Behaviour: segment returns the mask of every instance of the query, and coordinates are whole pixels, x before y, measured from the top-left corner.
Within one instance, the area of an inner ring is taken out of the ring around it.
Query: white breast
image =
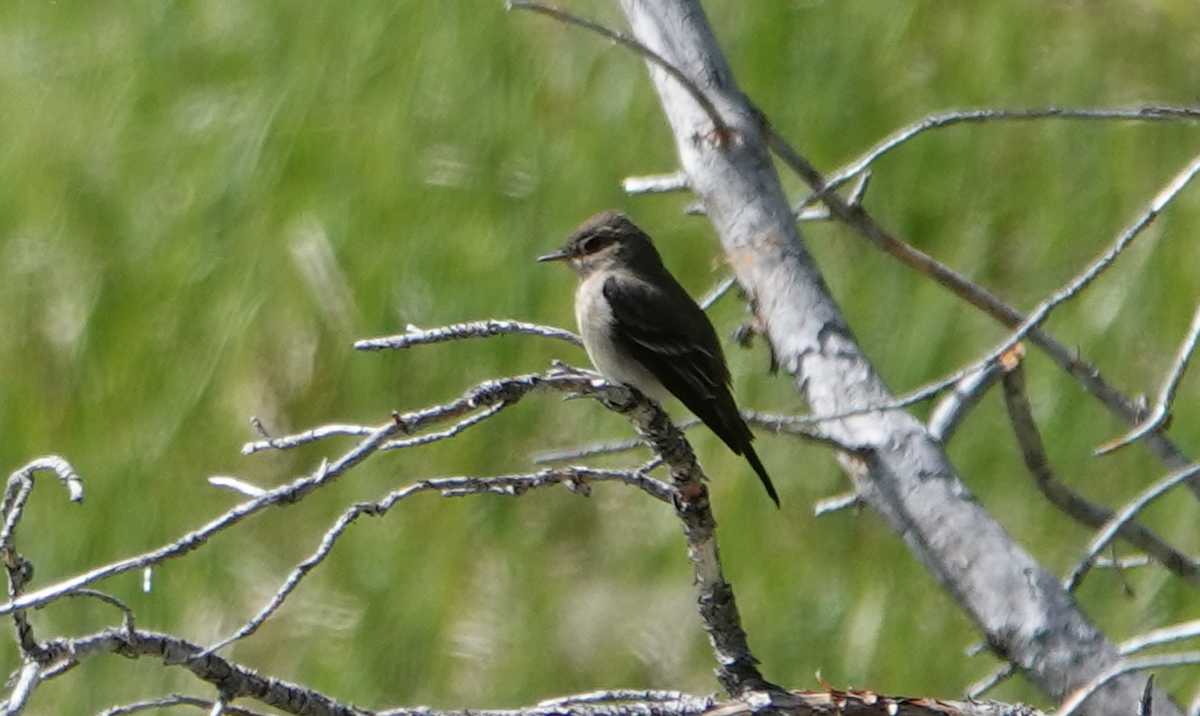
[[[633,386],[646,394],[661,400],[668,396],[667,391],[651,373],[631,357],[619,351],[613,340],[615,320],[607,299],[603,294],[603,286],[608,274],[601,271],[593,274],[579,284],[576,294],[576,320],[587,352],[595,368],[609,380]]]

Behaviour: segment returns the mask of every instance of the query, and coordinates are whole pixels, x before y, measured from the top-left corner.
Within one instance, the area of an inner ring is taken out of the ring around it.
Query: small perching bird
[[[541,257],[537,261],[567,261],[580,278],[575,300],[576,319],[586,350],[596,369],[611,381],[627,384],[658,400],[673,394],[721,439],[735,454],[745,455],[777,507],[780,501],[770,478],[752,446],[753,435],[741,415],[731,392],[731,378],[717,334],[708,318],[665,267],[650,238],[622,213],[610,211],[592,216],[575,231],[560,250]]]

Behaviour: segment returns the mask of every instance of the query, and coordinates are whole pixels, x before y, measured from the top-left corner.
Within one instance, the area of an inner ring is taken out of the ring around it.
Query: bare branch
[[[381,450],[388,451],[413,447],[453,438],[468,428],[478,424],[494,416],[509,405],[509,403],[501,401],[487,407],[482,410],[459,421],[446,430],[426,434],[403,440],[395,440],[389,441],[382,446]]]
[[[227,476],[213,476],[207,480],[212,486],[231,490],[250,498],[257,498],[261,497],[266,493],[265,489],[247,482],[238,478]]]
[[[1055,476],[1047,455],[1026,394],[1023,367],[1019,361],[1006,366],[1004,377],[1004,395],[1007,412],[1017,438],[1025,464],[1036,486],[1051,504],[1080,523],[1099,529],[1114,518],[1112,511],[1089,502],[1065,486]],[[1117,534],[1130,543],[1147,552],[1170,571],[1196,589],[1200,589],[1200,565],[1173,547],[1159,536],[1131,518],[1117,524]]]
[[[369,435],[376,429],[368,426],[347,424],[329,424],[293,435],[279,438],[269,437],[263,440],[248,443],[242,447],[241,453],[248,456],[261,451],[270,449],[279,450],[287,450],[331,437],[342,436],[348,436],[361,437]]]
[[[990,364],[965,376],[954,385],[953,391],[942,400],[934,409],[928,421],[928,429],[933,438],[944,444],[948,443],[966,416],[982,399],[987,392],[1000,378],[1002,371],[999,364]]]
[[[1130,659],[1123,659],[1097,676],[1087,685],[1073,694],[1061,704],[1055,716],[1072,716],[1090,697],[1094,695],[1105,685],[1124,674],[1152,669],[1200,664],[1200,652],[1185,652]]]
[[[967,698],[974,700],[979,698],[984,694],[1003,683],[1016,674],[1016,668],[1010,663],[1005,663],[984,678],[972,683],[965,692]]]
[[[68,491],[69,499],[73,502],[82,502],[84,498],[83,482],[69,462],[60,456],[52,455],[35,459],[13,473],[9,478],[9,484],[15,479],[23,480],[30,479],[36,471],[49,471],[55,473]]]
[[[1073,591],[1090,569],[1096,557],[1120,531],[1121,526],[1129,522],[1133,517],[1150,503],[1174,487],[1190,479],[1194,475],[1200,472],[1200,463],[1195,463],[1184,469],[1175,472],[1163,478],[1146,489],[1133,500],[1117,511],[1090,542],[1084,558],[1072,571],[1064,581],[1065,588],[1069,591]]]
[[[375,433],[332,464],[323,464],[314,473],[268,491],[261,497],[243,503],[174,541],[149,552],[101,566],[13,599],[0,606],[0,614],[10,613],[15,610],[39,606],[97,581],[180,557],[203,545],[210,537],[269,507],[294,504],[319,487],[333,480],[377,450],[380,444],[401,429],[399,423],[390,422],[377,429]]]
[[[1013,330],[1007,338],[971,365],[942,380],[935,382],[915,391],[913,395],[926,395],[940,392],[970,374],[996,361],[1047,319],[1054,308],[1077,296],[1114,263],[1135,238],[1156,219],[1161,212],[1200,171],[1200,155],[1196,155],[1151,201],[1129,226],[1118,235],[1104,252],[1072,279],[1042,302]]]
[[[406,333],[392,336],[359,340],[354,343],[355,350],[374,351],[389,349],[406,349],[414,346],[458,340],[489,337],[498,335],[519,334],[533,335],[565,341],[577,346],[582,346],[582,341],[576,334],[559,328],[512,320],[496,319],[443,326],[432,329],[423,329],[410,325],[406,327]]]
[[[594,398],[631,420],[642,439],[656,451],[671,473],[671,488],[640,473],[569,468],[564,470],[545,470],[532,475],[428,480],[390,494],[378,503],[355,505],[327,532],[317,550],[294,570],[271,602],[240,631],[217,647],[254,632],[285,600],[302,578],[325,559],[341,534],[362,514],[381,514],[402,498],[420,491],[437,490],[448,496],[484,493],[515,495],[546,484],[585,486],[589,481],[620,480],[640,487],[661,500],[671,502],[681,520],[700,589],[700,609],[720,666],[721,681],[739,693],[770,687],[757,672],[747,646],[731,588],[723,579],[715,535],[715,528],[702,475],[691,448],[660,406],[629,387],[607,383],[593,374],[561,366],[544,375],[526,375],[480,383],[454,402],[400,415],[372,431],[371,435],[333,463],[325,463],[313,474],[267,492],[236,507],[176,541],[152,551],[101,567],[25,595],[15,595],[0,608],[0,613],[12,612],[46,603],[98,580],[182,556],[205,542],[211,536],[268,507],[293,504],[387,445],[395,434],[406,434],[482,408],[484,417],[491,408],[511,404],[530,394],[553,391]],[[78,661],[74,652],[61,662],[60,672]]]
[[[379,501],[356,504],[346,511],[324,535],[315,551],[296,566],[265,607],[233,634],[207,648],[202,655],[213,653],[237,641],[253,634],[276,612],[304,578],[327,558],[340,537],[362,515],[377,516],[385,514],[401,500],[426,491],[437,491],[448,497],[458,497],[475,494],[489,494],[517,496],[534,489],[562,484],[617,481],[639,488],[661,501],[670,502],[671,491],[669,486],[640,472],[631,471],[599,470],[579,467],[556,470],[544,470],[535,474],[488,477],[465,477],[426,479],[390,493]]]
[[[122,612],[123,616],[122,624],[124,629],[131,634],[135,631],[136,627],[135,616],[133,610],[125,603],[113,596],[97,590],[87,589],[79,589],[64,596],[71,597],[82,597],[96,599],[117,609]]]
[[[1020,327],[1026,317],[985,289],[970,281],[956,271],[889,233],[860,205],[851,205],[834,192],[828,192],[828,186],[823,176],[779,135],[759,111],[767,143],[771,150],[813,189],[837,219],[852,227],[881,250],[911,268],[930,277],[959,297],[1009,328]],[[1028,330],[1027,339],[1036,345],[1115,415],[1132,425],[1142,418],[1138,405],[1108,383],[1094,366],[1080,359],[1078,355],[1039,327]],[[1189,463],[1189,459],[1163,435],[1155,433],[1147,436],[1146,445],[1169,466],[1177,468]],[[926,390],[910,396],[901,403],[911,404],[931,397],[939,391]],[[1193,490],[1200,492],[1199,485]]]
[[[379,449],[391,450],[420,445],[454,436],[463,430],[494,415],[509,404],[535,388],[536,376],[529,375],[518,378],[484,382],[470,389],[458,398],[447,403],[401,414],[394,414],[392,421],[398,434],[411,435],[438,424],[468,416],[456,425],[441,433],[422,436],[409,441],[386,440]],[[250,443],[241,448],[244,455],[268,449],[288,449],[330,437],[342,435],[370,435],[380,428],[354,425],[331,425],[309,430],[293,435]]]
[[[1126,655],[1134,653],[1143,649],[1192,638],[1200,637],[1200,620],[1194,620],[1150,631],[1131,639],[1125,641],[1118,645],[1121,654]]]
[[[553,698],[540,701],[535,706],[542,707],[549,707],[579,704],[606,703],[615,703],[636,701],[657,702],[662,703],[679,702],[692,698],[683,692],[675,691],[651,690],[603,690],[580,694]],[[701,708],[706,709],[710,708],[716,703],[711,699],[706,699]]]
[[[862,451],[863,446],[845,444],[832,435],[813,426],[814,423],[837,419],[842,416],[827,417],[823,416],[797,416],[770,414],[749,410],[741,410],[743,418],[750,424],[770,431],[777,434],[781,433],[798,436],[815,443],[850,453]],[[861,414],[860,410],[855,413]]]
[[[535,464],[543,464],[575,460],[587,457],[625,452],[646,446],[644,442],[636,439],[617,440],[591,444],[574,448],[541,451],[535,454],[532,459]],[[685,429],[685,424],[679,423],[680,429]],[[694,420],[695,424],[700,421]]]
[[[1161,388],[1154,408],[1142,423],[1122,437],[1106,444],[1096,450],[1097,455],[1108,454],[1141,439],[1150,433],[1165,427],[1177,389],[1200,338],[1200,304],[1198,304],[1187,334],[1181,344],[1171,369]]]
[[[697,0],[620,0],[635,37],[693,75],[705,77],[705,88],[737,131],[737,141],[719,145],[701,141],[711,124],[695,103],[670,77],[652,67],[650,75],[676,139],[675,146],[694,192],[703,203],[742,286],[749,296],[781,369],[790,376],[799,394],[818,415],[874,408],[893,402],[889,391],[860,348],[801,239],[776,172],[763,144],[776,148],[770,128],[749,105],[719,47]],[[1031,557],[970,495],[939,444],[906,411],[878,410],[866,416],[820,423],[843,444],[864,446],[864,450],[837,456],[862,498],[883,516],[939,582],[953,593],[996,650],[1012,660],[1052,698],[1059,699],[1117,660],[1115,648],[1083,614],[1054,577]],[[1097,701],[1096,712],[1126,716],[1143,693],[1142,681],[1122,678]],[[864,214],[841,200],[835,216]]]
[[[820,500],[814,505],[814,516],[820,517],[835,512],[853,508],[861,507],[863,503],[857,492],[849,492]]]
[[[22,713],[34,689],[40,683],[42,675],[42,667],[37,661],[26,660],[12,682],[9,692],[9,698],[0,709],[0,716],[8,716]]]
[[[304,716],[362,716],[371,712],[338,701],[310,689],[280,680],[261,676],[251,670],[214,654],[203,655],[201,646],[184,639],[151,631],[137,630],[132,635],[112,629],[91,635],[52,642],[50,647],[64,658],[79,662],[103,654],[117,654],[130,659],[147,658],[159,659],[167,666],[181,666],[203,681],[216,687],[225,699],[250,698],[288,713]]]
[[[1191,107],[1149,106],[1140,108],[1122,109],[1080,109],[1048,108],[1017,110],[985,109],[958,110],[932,115],[899,130],[880,141],[860,157],[829,175],[824,192],[834,191],[855,176],[865,171],[882,156],[919,135],[928,131],[966,123],[981,123],[991,121],[1023,121],[1053,119],[1086,120],[1160,121],[1171,120],[1178,121],[1200,119],[1200,109]],[[813,204],[817,197],[816,193],[804,201],[803,205]]]
[[[706,311],[721,298],[736,286],[736,278],[728,275],[696,302],[702,310]]]
[[[686,174],[680,171],[669,174],[638,177],[628,177],[622,181],[622,189],[630,195],[664,193],[686,191],[688,187]]]
[[[193,706],[200,709],[213,709],[216,705],[215,701],[179,694],[175,694],[158,698],[124,704],[110,708],[98,713],[97,716],[125,716],[136,713],[159,710],[176,706]],[[266,716],[263,713],[229,705],[224,705],[222,713],[232,716]]]

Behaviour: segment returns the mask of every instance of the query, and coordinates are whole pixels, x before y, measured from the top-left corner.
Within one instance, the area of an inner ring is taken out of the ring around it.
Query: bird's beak
[[[568,252],[564,249],[560,249],[551,253],[538,257],[536,262],[543,262],[560,261],[568,259],[570,257]]]

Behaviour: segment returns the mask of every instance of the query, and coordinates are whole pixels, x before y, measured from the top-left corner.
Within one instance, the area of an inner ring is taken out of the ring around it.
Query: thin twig
[[[1092,120],[1176,121],[1200,118],[1200,109],[1192,107],[1148,107],[1129,109],[1068,109],[1054,107],[1019,110],[977,109],[951,111],[926,117],[921,120],[894,132],[879,142],[858,158],[828,176],[824,192],[835,191],[852,178],[864,172],[883,155],[925,132],[965,123],[980,123],[988,121],[1023,121],[1053,119]],[[816,198],[816,193],[804,201],[801,206],[813,204]]]
[[[567,706],[579,704],[615,703],[637,701],[665,703],[682,701],[693,697],[683,692],[663,690],[644,690],[619,689],[615,690],[605,690],[548,699],[540,701],[535,706],[542,707]]]
[[[213,709],[214,701],[181,694],[175,694],[166,696],[115,706],[100,712],[96,716],[126,716],[137,713],[160,710],[176,706],[192,706],[203,709]],[[226,705],[223,712],[229,716],[266,716],[262,712],[254,711],[239,707]]]
[[[681,170],[670,174],[634,177],[628,177],[623,180],[622,187],[625,192],[631,195],[680,192],[688,190],[689,186],[686,173]]]
[[[860,205],[852,206],[833,191],[824,200],[835,217],[857,231],[879,249],[911,268],[930,277],[959,297],[984,312],[1002,325],[1012,328],[1022,325],[1025,316],[982,287],[970,281],[956,271],[889,233]],[[1119,418],[1131,424],[1141,419],[1137,404],[1108,383],[1094,366],[1080,359],[1077,353],[1040,328],[1035,327],[1028,332],[1028,340],[1038,346],[1056,363]],[[823,176],[774,129],[759,110],[769,148],[819,195],[827,190],[827,184]],[[1161,434],[1151,434],[1145,442],[1169,467],[1178,468],[1190,462],[1186,455]],[[915,395],[902,402],[912,404],[930,396]]]
[[[209,484],[215,487],[231,490],[249,498],[258,498],[263,496],[268,491],[258,486],[241,479],[229,476],[214,476],[207,479]]]
[[[400,429],[398,424],[390,421],[333,464],[324,464],[313,473],[271,490],[259,498],[244,502],[198,528],[154,550],[98,567],[10,600],[0,607],[0,614],[10,613],[15,610],[39,606],[100,580],[181,557],[203,545],[210,537],[269,507],[293,504],[302,499],[317,488],[333,480],[377,450],[379,445]]]
[[[991,690],[1015,675],[1015,667],[1010,663],[1004,663],[989,675],[971,684],[965,692],[967,698],[975,701]]]
[[[1141,439],[1150,433],[1165,427],[1178,386],[1186,370],[1200,338],[1200,304],[1198,304],[1187,334],[1181,344],[1170,371],[1160,390],[1158,398],[1153,409],[1142,423],[1122,437],[1099,447],[1096,451],[1096,455],[1104,455],[1115,451]]]
[[[928,422],[928,430],[934,439],[944,444],[949,442],[959,426],[973,408],[981,401],[988,391],[1000,378],[1002,371],[998,364],[991,364],[966,376],[955,384],[953,389],[933,410]]]
[[[315,551],[297,565],[264,607],[234,633],[205,649],[201,656],[213,653],[256,632],[282,605],[303,579],[325,560],[346,530],[362,515],[377,516],[384,515],[403,499],[428,491],[442,492],[443,496],[458,497],[473,494],[490,494],[518,496],[530,490],[565,483],[619,481],[639,488],[663,502],[670,502],[671,489],[666,484],[638,472],[579,468],[566,468],[558,470],[544,470],[534,474],[514,475],[491,477],[460,477],[423,480],[390,493],[376,502],[358,503],[346,511],[325,533]]]
[[[258,441],[245,444],[241,449],[241,453],[247,456],[267,449],[282,450],[287,450],[332,437],[341,436],[363,437],[371,434],[377,428],[369,426],[348,424],[329,424],[293,435],[279,438],[271,437]]]
[[[1106,684],[1123,675],[1131,672],[1178,666],[1194,665],[1200,663],[1200,652],[1184,652],[1175,654],[1167,654],[1129,659],[1123,659],[1091,680],[1086,686],[1078,690],[1060,704],[1060,708],[1054,716],[1073,716],[1087,700]]]
[[[1147,555],[1142,554],[1118,558],[1116,559],[1102,556],[1098,556],[1094,562],[1094,568],[1111,569],[1122,571],[1146,567],[1158,564],[1158,562]]]
[[[482,410],[459,421],[445,430],[426,434],[406,439],[389,441],[382,446],[381,450],[388,451],[413,447],[453,438],[468,428],[477,425],[494,416],[510,404],[500,401]]]
[[[1069,591],[1074,591],[1090,569],[1097,555],[1108,545],[1124,524],[1128,523],[1133,517],[1150,503],[1175,486],[1190,479],[1194,475],[1200,472],[1200,463],[1196,463],[1163,478],[1147,488],[1134,499],[1119,510],[1112,517],[1090,542],[1083,559],[1072,571],[1064,581],[1064,587]]]
[[[49,471],[55,473],[68,491],[70,501],[78,503],[83,501],[84,497],[83,481],[78,474],[66,459],[55,455],[51,455],[38,458],[26,464],[13,473],[9,478],[10,483],[15,479],[31,479],[34,474],[39,471]]]
[[[119,599],[111,595],[97,590],[89,589],[80,589],[63,596],[72,597],[82,597],[96,599],[116,608],[123,613],[122,626],[131,637],[136,628],[136,624],[134,612],[129,606]]]
[[[431,329],[424,329],[411,325],[407,326],[404,334],[360,340],[354,343],[355,350],[376,351],[388,349],[407,349],[415,346],[459,340],[490,337],[499,335],[518,334],[532,335],[560,340],[582,347],[582,342],[578,335],[560,328],[506,319],[490,319],[442,326]]]
[[[596,22],[541,3],[524,0],[508,0],[507,9],[527,10],[548,16],[565,23],[572,24],[594,32],[611,40],[634,52],[661,69],[674,79],[686,90],[705,112],[713,124],[714,134],[718,137],[731,137],[731,131],[715,105],[693,80],[659,54],[631,36],[614,30]]]
[[[702,310],[706,311],[733,288],[737,285],[736,277],[732,276],[728,276],[719,282],[702,297],[696,302]]]
[[[588,457],[626,452],[639,448],[647,447],[641,439],[633,439],[617,440],[590,444],[578,447],[555,450],[548,450],[535,453],[532,457],[533,464],[544,464],[576,460]],[[685,427],[680,423],[679,428]]]
[[[1089,502],[1061,483],[1056,477],[1050,463],[1026,393],[1023,366],[1018,362],[1006,366],[1003,380],[1006,409],[1025,463],[1035,485],[1047,500],[1065,514],[1084,525],[1098,529],[1106,525],[1113,517],[1112,511]],[[1131,519],[1118,524],[1117,535],[1148,553],[1171,572],[1194,588],[1200,590],[1200,565],[1149,529]]]
[[[863,505],[861,498],[856,492],[848,492],[819,500],[814,506],[814,516],[819,517],[836,512],[859,507]]]
[[[863,450],[862,446],[850,445],[839,440],[813,426],[813,423],[839,418],[844,416],[824,417],[794,416],[763,413],[751,410],[741,410],[742,415],[748,424],[762,428],[776,434],[780,433],[798,436],[815,443],[849,453],[855,453]],[[868,412],[874,409],[869,409],[863,412]]]
[[[1150,631],[1125,641],[1118,645],[1119,654],[1128,655],[1143,649],[1192,638],[1200,637],[1200,620],[1194,620]]]
[[[1200,155],[1197,155],[1156,195],[1128,227],[1118,234],[1106,249],[1077,275],[1043,301],[1012,330],[1008,337],[970,365],[945,378],[931,383],[909,394],[912,396],[929,396],[939,393],[968,375],[997,360],[1044,322],[1055,308],[1078,295],[1110,267],[1125,250],[1157,217],[1162,211],[1200,171]]]
[[[393,415],[393,422],[397,427],[396,434],[411,435],[438,424],[468,416],[460,422],[443,432],[420,436],[412,441],[390,440],[384,442],[380,449],[391,450],[424,444],[449,437],[494,415],[506,405],[505,396],[512,384],[502,381],[486,381],[467,391],[457,399],[441,405],[430,406],[421,410]],[[289,449],[330,437],[345,435],[371,435],[378,427],[339,424],[323,426],[292,435],[249,443],[242,447],[242,454],[249,454],[268,449]]]

